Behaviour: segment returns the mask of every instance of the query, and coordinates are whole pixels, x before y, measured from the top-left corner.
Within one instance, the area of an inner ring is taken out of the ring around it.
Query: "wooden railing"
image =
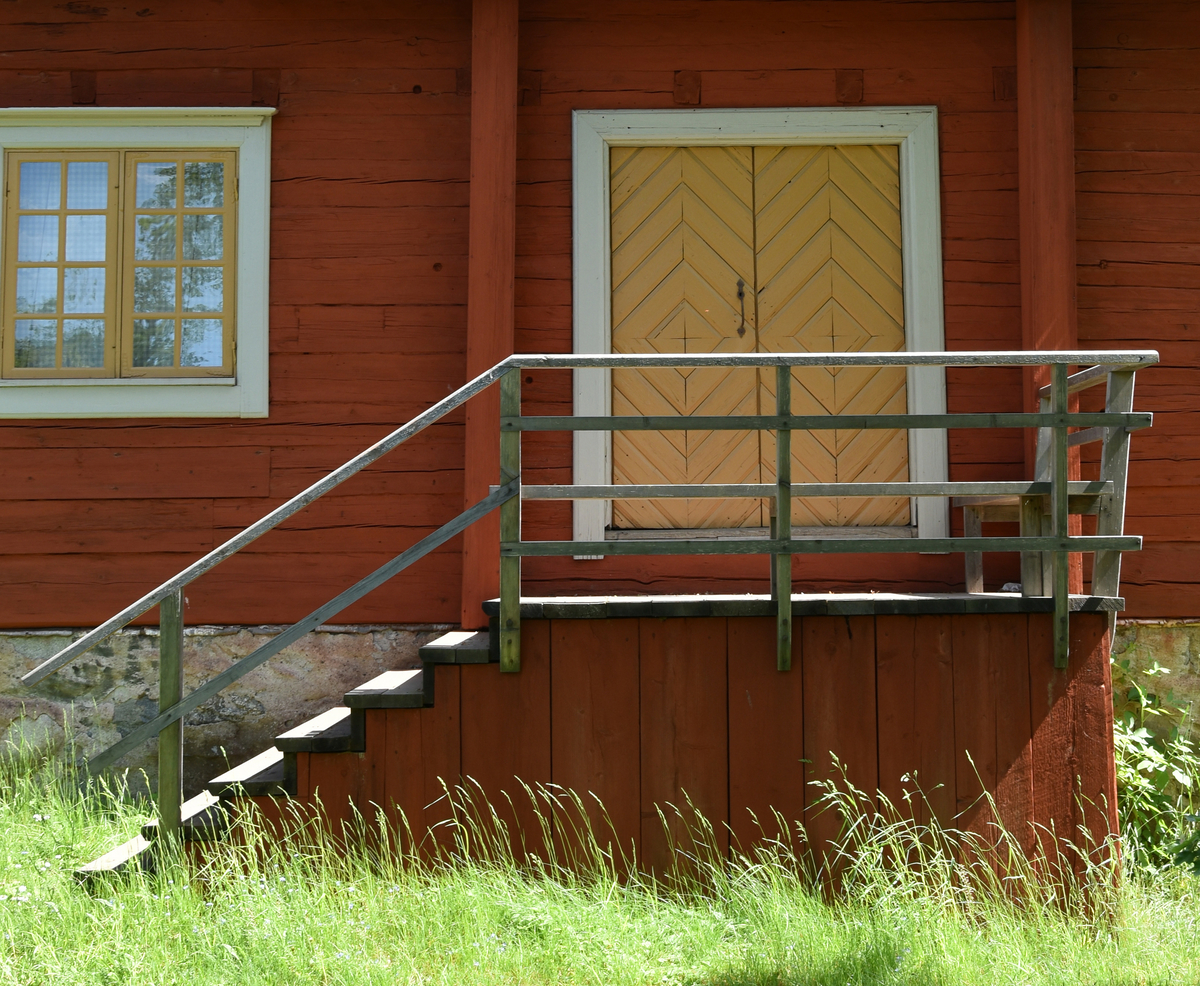
[[[103,641],[157,605],[160,611],[160,694],[158,714],[88,761],[91,770],[101,770],[156,734],[159,739],[159,804],[161,831],[169,835],[179,831],[182,775],[182,717],[495,509],[500,508],[500,670],[514,672],[520,668],[520,558],[530,555],[770,554],[778,630],[778,668],[788,670],[791,651],[791,561],[793,554],[837,552],[965,552],[969,560],[988,551],[1022,551],[1029,593],[1054,596],[1056,663],[1065,664],[1068,651],[1068,553],[1094,551],[1093,593],[1118,595],[1121,551],[1140,548],[1140,538],[1122,534],[1129,432],[1150,425],[1151,415],[1132,413],[1134,372],[1159,360],[1156,352],[799,354],[793,355],[517,355],[499,363],[186,568],[22,677],[31,686]],[[485,498],[189,694],[182,695],[183,591],[190,583],[496,382],[501,383],[500,482]],[[734,538],[718,540],[522,541],[521,499],[761,497],[772,502],[774,516],[788,518],[793,497],[865,496],[968,497],[977,517],[999,497],[1018,498],[1023,526],[1021,537],[907,538],[796,538],[786,522],[768,538]],[[521,486],[522,431],[755,430],[773,431],[777,437],[777,480],[775,484]],[[792,484],[790,432],[798,429],[997,428],[1039,428],[1037,479],[1028,482]],[[528,369],[685,367],[774,368],[778,401],[775,415],[730,416],[522,416],[521,376]],[[1038,413],[793,415],[790,400],[792,368],[842,366],[938,366],[981,367],[1050,365],[1053,377]],[[1102,441],[1100,481],[1068,483],[1067,450],[1071,444]],[[1067,393],[1104,382],[1109,386],[1105,412],[1068,414]],[[1100,514],[1096,536],[1070,536],[1066,525],[1073,498],[1082,498]],[[1090,367],[1068,377],[1069,364]]]
[[[501,484],[520,480],[522,431],[761,430],[776,434],[776,484],[522,486],[520,498],[501,505],[500,670],[514,671],[520,668],[520,559],[529,556],[684,555],[770,554],[777,625],[777,668],[790,669],[792,555],[808,553],[964,552],[968,590],[982,591],[982,552],[1022,552],[1022,594],[1053,597],[1055,666],[1066,667],[1069,653],[1069,554],[1094,551],[1093,595],[1118,596],[1121,552],[1141,548],[1141,538],[1123,534],[1130,431],[1151,426],[1152,415],[1132,412],[1135,370],[1158,362],[1157,352],[1026,352],[625,355],[515,356],[501,381]],[[884,538],[866,536],[794,537],[790,523],[773,524],[770,538],[589,541],[526,541],[521,538],[521,499],[760,497],[770,500],[772,518],[791,518],[793,497],[819,498],[848,496],[951,497],[966,509],[966,537]],[[1038,428],[1036,479],[1024,482],[791,483],[791,434],[793,430],[974,428]],[[776,404],[775,415],[689,416],[524,416],[521,412],[521,371],[533,368],[650,368],[729,367],[775,370]],[[792,371],[801,367],[1050,367],[1051,383],[1042,390],[1039,412],[794,415],[791,404]],[[1102,442],[1100,479],[1090,482],[1068,480],[1068,447]],[[1015,505],[1022,524],[1019,537],[982,537],[983,506]],[[1107,383],[1104,412],[1069,413],[1068,394]],[[1073,501],[1082,501],[1082,511],[1098,513],[1097,534],[1070,536],[1067,524]],[[1088,367],[1070,376],[1068,366],[1082,364]]]

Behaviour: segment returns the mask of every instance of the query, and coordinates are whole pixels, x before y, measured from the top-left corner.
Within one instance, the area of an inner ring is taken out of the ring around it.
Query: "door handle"
[[[737,282],[737,296],[739,300],[741,311],[741,318],[737,333],[739,337],[743,337],[746,331],[745,316],[745,282],[740,277]]]

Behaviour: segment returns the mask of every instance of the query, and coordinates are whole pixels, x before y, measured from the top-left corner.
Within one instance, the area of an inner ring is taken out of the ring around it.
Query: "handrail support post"
[[[500,586],[499,651],[501,672],[518,672],[521,666],[520,649],[520,616],[521,556],[502,554],[500,558]],[[509,429],[500,432],[500,486],[519,480],[521,469],[521,430]],[[502,418],[519,418],[521,411],[521,369],[513,369],[506,372],[500,379],[500,413]],[[519,494],[500,505],[500,543],[505,544],[519,542],[521,538],[521,498]]]
[[[159,836],[173,842],[179,841],[181,824],[183,750],[183,719],[179,718],[162,729],[158,738],[158,784]],[[182,699],[183,677],[184,597],[182,589],[175,589],[160,602],[159,667],[159,713],[168,710]]]
[[[791,670],[792,640],[792,556],[788,544],[792,538],[791,473],[791,429],[782,422],[776,432],[776,478],[774,538],[783,542],[783,548],[773,554],[773,584],[777,613],[777,671]],[[790,365],[777,366],[776,395],[776,414],[785,419],[792,414],[791,392],[792,372]]]
[[[1054,424],[1052,435],[1051,513],[1053,534],[1058,539],[1066,539],[1069,533],[1068,464],[1068,431],[1065,423]],[[1063,549],[1053,552],[1054,642],[1054,663],[1056,668],[1067,668],[1069,659],[1069,553]],[[1052,366],[1051,397],[1052,412],[1065,417],[1068,409],[1067,364],[1057,363]]]

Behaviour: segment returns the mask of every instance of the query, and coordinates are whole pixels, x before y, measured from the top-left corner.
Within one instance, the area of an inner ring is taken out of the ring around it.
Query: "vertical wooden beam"
[[[982,593],[984,589],[983,566],[983,552],[970,551],[964,553],[965,581],[966,593]],[[963,506],[964,537],[982,537],[982,523],[981,508],[969,506]]]
[[[1051,512],[1053,533],[1056,538],[1066,538],[1069,533],[1068,462],[1068,435],[1066,426],[1057,426],[1053,429],[1052,448]],[[1069,552],[1058,550],[1053,553],[1054,641],[1054,659],[1056,668],[1067,668],[1069,652]],[[1063,364],[1055,364],[1052,369],[1052,383],[1051,404],[1053,412],[1058,415],[1065,415],[1067,410],[1067,367]]]
[[[158,789],[159,835],[178,840],[181,824],[183,746],[182,741],[183,719],[181,718],[162,729],[158,739]],[[182,700],[183,610],[183,590],[179,589],[167,596],[160,604],[159,673],[159,712],[164,711]]]
[[[1019,195],[1023,349],[1049,350],[1074,348],[1077,342],[1073,92],[1072,0],[1017,0],[1016,9],[1019,163]],[[1024,382],[1025,407],[1031,411],[1037,407],[1037,389],[1049,382],[1045,368],[1027,371]],[[1034,451],[1031,440],[1027,446],[1027,462],[1032,470]]]
[[[472,31],[471,175],[470,192],[467,343],[466,350],[467,380],[514,352],[514,323],[516,140],[518,81],[518,0],[474,0]],[[464,531],[461,618],[464,628],[481,628],[487,624],[480,604],[499,592],[499,517],[494,513]],[[466,417],[464,491],[465,506],[471,506],[485,496],[499,469],[497,440],[499,411],[498,396],[494,390],[468,403]]]
[[[777,671],[790,671],[792,652],[792,556],[789,550],[774,554],[773,588],[777,612]],[[791,469],[792,454],[790,429],[781,427],[777,429],[777,476],[775,537],[789,542],[792,536]],[[779,366],[777,370],[776,392],[777,398],[777,415],[790,416],[792,412],[791,389],[792,371],[790,366]]]
[[[519,555],[500,557],[500,596],[499,637],[500,669],[503,673],[520,671],[520,629],[521,559]],[[514,430],[500,432],[500,485],[504,486],[516,480],[519,484],[521,469],[521,431]],[[500,417],[519,417],[521,397],[521,370],[508,370],[500,380]],[[521,541],[521,499],[519,495],[502,504],[499,511],[501,544],[506,545]]]
[[[1016,28],[1019,165],[1019,199],[1023,350],[1060,350],[1077,348],[1076,267],[1076,236],[1073,115],[1074,79],[1071,0],[1016,0]],[[1039,388],[1049,382],[1049,371],[1043,367],[1024,370],[1024,409],[1037,409]],[[1025,444],[1026,474],[1033,477],[1036,457],[1035,435],[1027,430]],[[1082,572],[1078,557],[1071,560],[1071,583],[1082,592]],[[1078,449],[1072,450],[1070,478],[1080,478]],[[1080,532],[1077,518],[1073,523],[1075,534]]]

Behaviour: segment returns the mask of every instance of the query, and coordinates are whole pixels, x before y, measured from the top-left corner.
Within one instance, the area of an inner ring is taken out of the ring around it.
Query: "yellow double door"
[[[905,349],[897,146],[789,146],[615,147],[611,149],[612,347],[613,353],[733,353],[897,351]],[[615,433],[613,440],[613,483],[774,483],[776,446],[772,432],[691,431]],[[682,369],[615,370],[612,375],[612,414],[734,415],[775,413],[775,370]],[[794,483],[906,481],[908,477],[907,431],[839,430],[792,433]],[[907,400],[904,368],[807,368],[793,372],[794,414],[904,413]],[[613,527],[638,529],[766,526],[766,506],[762,500],[678,499],[613,502]],[[794,499],[793,524],[804,526],[908,525],[908,498]]]

